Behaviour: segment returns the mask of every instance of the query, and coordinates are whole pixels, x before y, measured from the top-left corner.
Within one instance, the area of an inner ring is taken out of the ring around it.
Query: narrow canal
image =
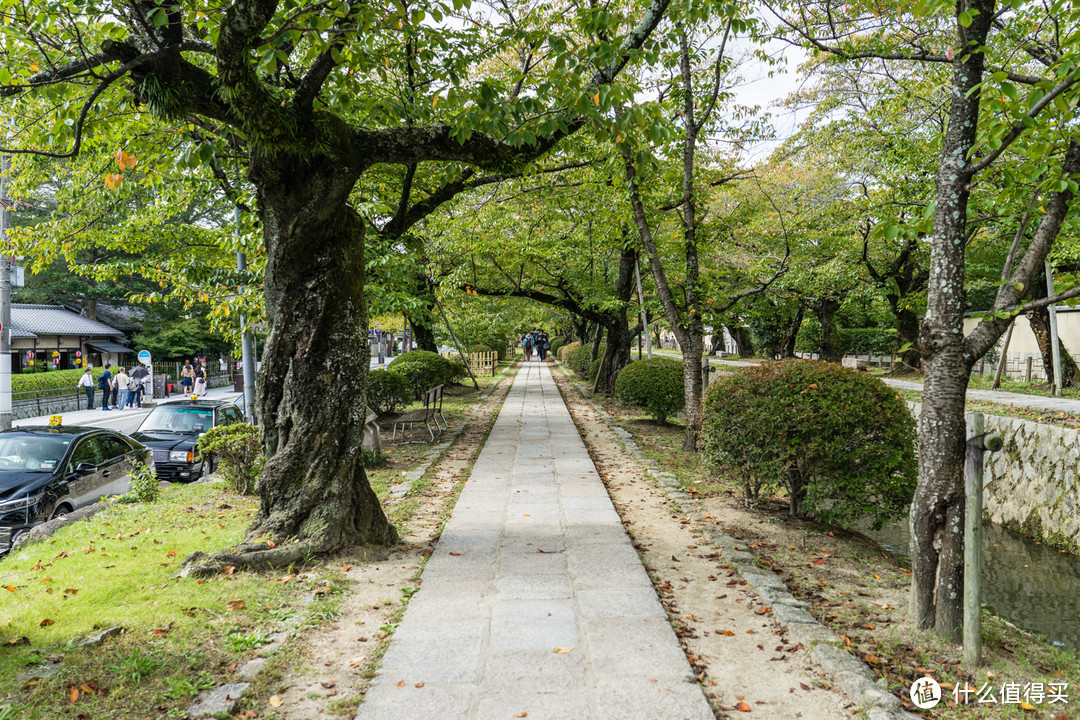
[[[1042,635],[1055,646],[1080,651],[1080,558],[1053,549],[990,523],[983,523],[982,583],[982,602],[989,611],[1026,630]],[[909,567],[910,539],[907,518],[877,531],[863,530],[864,534],[878,542],[886,552],[898,559],[905,567]]]

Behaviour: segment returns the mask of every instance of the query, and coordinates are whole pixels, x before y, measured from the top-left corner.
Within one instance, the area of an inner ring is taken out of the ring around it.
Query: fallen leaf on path
[[[554,649],[554,653],[561,654],[566,654],[572,652],[573,648],[563,647],[557,647]]]
[[[277,708],[282,706],[284,702],[280,696],[274,695],[269,698],[269,704],[273,707]]]
[[[746,702],[740,701],[735,707],[736,710],[743,712],[750,712],[751,710],[750,706]]]

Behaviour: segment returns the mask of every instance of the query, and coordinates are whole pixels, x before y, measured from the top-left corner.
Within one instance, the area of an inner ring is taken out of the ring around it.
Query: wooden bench
[[[404,435],[406,423],[411,431],[413,424],[423,422],[428,430],[432,443],[435,439],[436,433],[432,426],[432,422],[440,435],[448,426],[442,411],[443,385],[436,385],[423,393],[423,407],[407,412],[394,419],[392,439],[396,439],[396,432],[400,425]]]

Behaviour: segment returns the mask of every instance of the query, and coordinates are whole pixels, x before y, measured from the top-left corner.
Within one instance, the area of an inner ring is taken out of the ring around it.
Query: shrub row
[[[33,391],[46,391],[53,390],[58,394],[63,394],[74,390],[80,378],[84,373],[84,369],[69,369],[23,374],[11,374],[11,388],[13,393]],[[98,377],[104,372],[104,367],[94,367],[91,372],[96,386]]]
[[[847,353],[888,355],[899,351],[900,344],[897,333],[891,328],[841,328],[838,332],[838,339],[841,351]],[[796,349],[801,352],[812,353],[820,352],[821,334],[820,325],[815,321],[808,320],[801,325],[796,340]]]
[[[424,391],[436,385],[450,383],[454,374],[454,369],[449,360],[434,352],[417,350],[400,355],[390,362],[387,369],[400,374],[407,380],[412,389],[414,399],[420,399]]]

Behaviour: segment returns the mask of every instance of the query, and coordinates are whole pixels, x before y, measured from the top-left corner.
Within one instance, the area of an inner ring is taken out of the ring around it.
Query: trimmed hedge
[[[564,363],[580,376],[585,376],[589,370],[591,351],[591,345],[582,345],[566,354]]]
[[[565,345],[565,341],[561,338],[550,340],[550,344],[549,355],[552,355],[559,358],[558,351]]]
[[[895,330],[891,328],[872,327],[874,328],[839,328],[838,333],[841,351],[845,353],[889,355],[898,352],[901,343]],[[820,353],[821,331],[819,323],[813,319],[806,319],[801,326],[796,337],[796,350],[808,353]]]
[[[615,395],[620,402],[648,410],[657,421],[663,423],[670,416],[683,409],[685,401],[682,363],[668,358],[656,357],[632,362],[623,368],[617,377],[615,387]]]
[[[412,387],[414,399],[420,399],[425,391],[433,386],[450,382],[453,373],[453,369],[449,360],[434,352],[419,350],[415,350],[398,356],[388,365],[386,369],[399,373],[406,378]]]
[[[411,384],[405,376],[395,370],[375,370],[369,372],[366,390],[367,405],[375,412],[380,415],[395,413],[401,407],[407,404],[412,396],[413,389]]]
[[[590,382],[595,381],[600,370],[600,366],[604,356],[602,352],[590,365],[588,375]]]
[[[915,422],[906,405],[888,386],[870,375],[849,370],[835,364],[814,361],[788,360],[740,370],[711,384],[704,402],[702,436],[704,461],[712,470],[733,470],[743,482],[748,502],[756,500],[763,488],[787,488],[791,515],[807,514],[825,522],[851,526],[860,518],[869,517],[877,528],[907,512],[917,483]]]
[[[69,393],[74,391],[80,378],[85,373],[84,369],[52,370],[45,372],[36,372],[23,374],[19,373],[11,374],[11,389],[13,393],[35,391],[41,391],[56,390],[53,394],[57,395]],[[94,367],[91,371],[94,382],[95,392],[97,387],[97,380],[104,371],[104,367]]]
[[[580,342],[572,342],[561,347],[558,354],[558,358],[561,363],[566,364],[567,355],[582,346]]]

